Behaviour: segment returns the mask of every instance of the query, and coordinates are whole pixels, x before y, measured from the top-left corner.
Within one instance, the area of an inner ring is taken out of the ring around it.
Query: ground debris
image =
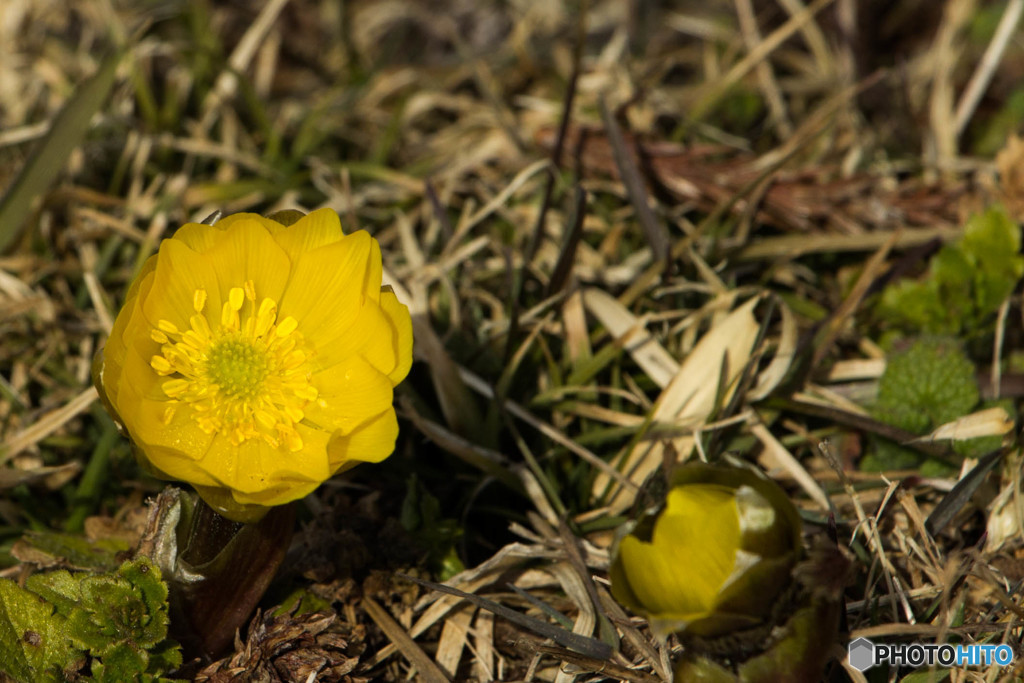
[[[898,226],[915,227],[958,224],[963,218],[961,203],[969,193],[968,184],[960,179],[943,183],[926,183],[916,178],[899,179],[888,174],[864,172],[845,176],[838,167],[827,165],[766,169],[761,158],[720,145],[683,145],[664,141],[646,140],[628,133],[626,141],[653,192],[661,190],[674,201],[694,204],[700,210],[711,211],[730,203],[738,215],[749,211],[748,200],[754,202],[756,222],[786,231],[806,232],[818,229],[837,234],[858,234],[872,230],[891,230]],[[569,145],[577,151],[583,177],[602,174],[620,177],[606,133],[601,130],[569,129]],[[553,131],[546,129],[537,134],[539,144],[549,150],[553,144]]]
[[[236,653],[212,664],[198,673],[194,680],[198,682],[225,683],[236,681],[275,683],[312,680],[334,683],[362,680],[349,675],[356,668],[363,645],[363,629],[359,626],[353,628],[338,621],[338,614],[319,612],[297,615],[293,612],[274,617],[272,612],[258,613],[250,624],[246,641],[236,640]]]

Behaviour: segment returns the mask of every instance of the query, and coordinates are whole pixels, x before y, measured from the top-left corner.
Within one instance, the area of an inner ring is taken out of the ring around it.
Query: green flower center
[[[268,364],[265,351],[257,348],[248,340],[228,337],[212,344],[207,353],[206,372],[211,382],[217,385],[228,396],[234,399],[247,400],[255,399],[262,391],[264,380],[268,372]]]

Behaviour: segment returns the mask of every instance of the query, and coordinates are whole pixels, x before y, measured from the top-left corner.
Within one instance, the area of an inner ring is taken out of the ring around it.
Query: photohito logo
[[[964,645],[911,643],[905,644],[876,644],[863,637],[850,642],[848,648],[848,659],[851,666],[860,671],[882,664],[889,664],[895,666],[925,666],[935,664],[945,667],[958,666],[987,666],[993,664],[1004,666],[1011,664],[1014,658],[1013,649],[1007,644],[991,645]]]

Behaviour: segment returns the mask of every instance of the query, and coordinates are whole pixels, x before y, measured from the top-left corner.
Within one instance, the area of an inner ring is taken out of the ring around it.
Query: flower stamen
[[[199,427],[207,433],[224,432],[235,446],[251,438],[261,438],[273,448],[284,446],[292,452],[302,449],[302,440],[295,427],[304,417],[304,408],[318,397],[318,391],[312,384],[308,361],[311,354],[302,334],[297,331],[298,321],[290,316],[277,322],[277,301],[265,297],[257,308],[254,282],[249,280],[241,287],[232,288],[220,311],[219,327],[213,330],[203,313],[207,302],[207,292],[198,288],[193,295],[194,314],[189,319],[190,328],[182,332],[170,321],[161,319],[150,333],[151,339],[161,345],[161,353],[151,358],[150,365],[157,374],[169,378],[160,385],[169,400],[164,416],[165,423],[169,424],[177,407],[188,406]]]

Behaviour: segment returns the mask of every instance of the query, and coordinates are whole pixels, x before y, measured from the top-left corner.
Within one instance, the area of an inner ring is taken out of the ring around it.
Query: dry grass
[[[1013,446],[940,532],[925,522],[956,480],[856,471],[862,435],[884,428],[863,414],[885,362],[864,319],[864,302],[893,263],[912,270],[938,241],[954,238],[967,213],[998,200],[1024,218],[1021,151],[1003,141],[1017,129],[1024,46],[1015,27],[1023,3],[743,0],[694,3],[391,0],[384,2],[143,3],[113,0],[6,0],[0,4],[0,187],[11,187],[77,86],[119,45],[126,52],[82,142],[64,146],[33,188],[34,204],[0,225],[0,490],[5,550],[28,529],[77,525],[97,515],[126,520],[159,485],[137,473],[123,444],[111,439],[89,383],[90,362],[137,267],[175,226],[213,213],[331,206],[349,229],[366,228],[383,244],[386,277],[414,313],[417,365],[398,396],[404,436],[392,461],[310,497],[291,581],[329,601],[346,645],[323,641],[324,621],[287,626],[338,657],[337,675],[355,679],[492,680],[650,680],[667,677],[669,652],[609,598],[606,581],[611,529],[666,458],[713,457],[727,449],[758,463],[791,492],[819,537],[833,514],[840,538],[856,552],[858,572],[847,603],[850,636],[1013,643],[1019,657],[1024,545],[1019,451]],[[408,474],[415,473],[463,530],[462,550],[474,565],[449,583],[550,623],[535,599],[558,611],[579,636],[617,635],[622,646],[608,661],[542,638],[477,605],[393,577],[421,562],[368,541],[396,519]],[[994,359],[1022,338],[1019,295],[1006,304]],[[997,667],[950,671],[952,681],[1011,680],[1018,674]],[[199,676],[245,665],[260,647],[256,625],[245,649]],[[995,363],[993,386],[1018,395]],[[339,543],[365,554],[358,560],[336,556]],[[8,577],[23,570],[8,556]]]

